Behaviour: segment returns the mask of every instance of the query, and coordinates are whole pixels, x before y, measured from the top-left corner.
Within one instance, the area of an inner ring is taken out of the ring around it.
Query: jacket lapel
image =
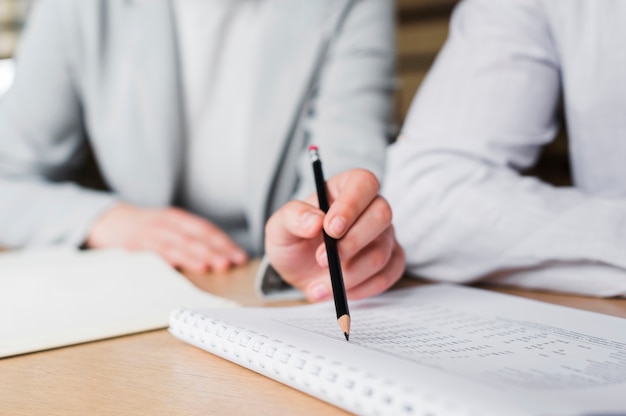
[[[281,170],[282,161],[287,160],[291,165],[304,146],[303,136],[298,133],[299,116],[306,99],[315,67],[320,61],[324,44],[324,30],[343,6],[345,2],[319,2],[319,20],[312,24],[307,20],[313,6],[302,7],[299,2],[287,1],[276,1],[264,20],[265,25],[259,46],[264,49],[263,64],[256,71],[254,84],[256,89],[252,107],[251,125],[254,129],[247,156],[248,162],[248,215],[253,241],[263,246],[265,220],[281,203],[289,197],[296,183],[295,169]]]

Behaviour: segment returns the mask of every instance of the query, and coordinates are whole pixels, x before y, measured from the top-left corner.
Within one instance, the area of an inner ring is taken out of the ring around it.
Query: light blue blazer
[[[16,78],[12,87],[0,100],[0,246],[13,247],[60,243],[80,246],[97,216],[119,200],[149,208],[175,204],[186,140],[181,103],[181,83],[173,6],[169,0],[40,0],[31,15],[17,58]],[[263,17],[262,44],[266,46],[264,63],[254,70],[257,78],[253,109],[254,140],[250,140],[247,219],[259,255],[262,251],[264,223],[271,213],[290,198],[304,196],[314,190],[310,165],[304,153],[312,139],[323,149],[324,166],[328,176],[356,166],[370,169],[381,177],[389,125],[394,53],[393,2],[385,0],[317,0],[313,1],[271,0],[272,12]],[[87,146],[92,147],[109,192],[87,189],[76,184],[76,169],[84,162]]]

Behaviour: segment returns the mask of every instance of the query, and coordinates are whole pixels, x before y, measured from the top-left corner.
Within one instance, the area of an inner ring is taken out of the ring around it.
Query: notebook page
[[[202,307],[223,307],[235,305],[230,301],[200,291],[157,256],[150,253],[130,253],[122,250],[74,251],[56,249],[49,251],[7,253],[0,256],[0,357],[30,352],[99,339],[166,327],[170,310],[182,303]]]
[[[600,412],[619,412],[626,408],[626,320],[469,288],[444,285],[434,285],[403,291],[391,292],[377,298],[351,303],[352,328],[349,344],[345,341],[334,320],[332,303],[279,310],[259,311],[242,310],[219,313],[217,317],[299,346],[304,343],[313,352],[373,373],[386,375],[388,379],[403,385],[414,386],[429,380],[420,390],[432,395],[446,391],[454,391],[457,405],[475,402],[476,409],[483,406],[511,408],[511,403],[532,414],[596,414]]]

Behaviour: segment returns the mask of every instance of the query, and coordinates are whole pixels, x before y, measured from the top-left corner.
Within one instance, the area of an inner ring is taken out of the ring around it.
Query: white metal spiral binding
[[[181,309],[172,312],[172,319],[177,325],[171,325],[170,330],[175,336],[207,351],[352,412],[364,415],[456,416],[477,416],[466,412],[436,397],[425,395],[413,390],[410,386],[401,386],[391,380],[385,380],[357,369],[263,335],[219,320],[209,319],[192,311]]]

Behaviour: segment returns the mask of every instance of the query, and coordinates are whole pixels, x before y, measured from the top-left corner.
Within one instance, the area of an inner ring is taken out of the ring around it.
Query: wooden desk
[[[337,415],[346,413],[339,409],[249,370],[176,340],[165,330],[159,330],[0,360],[0,414],[15,415],[136,415],[212,415],[245,414],[266,415],[287,414],[310,415]],[[213,293],[234,299],[245,305],[264,305],[253,293],[252,280],[258,263],[254,263],[224,275],[200,276],[188,276],[195,284]],[[510,289],[504,290],[499,291],[619,316],[626,317],[626,300],[605,300],[581,297],[530,292]],[[410,285],[416,283],[406,280],[401,285]]]

